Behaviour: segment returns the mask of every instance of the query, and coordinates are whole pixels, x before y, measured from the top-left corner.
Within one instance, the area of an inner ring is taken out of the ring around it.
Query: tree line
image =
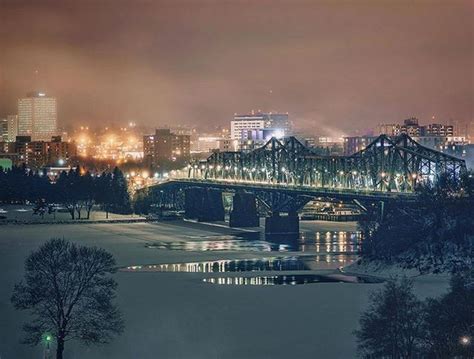
[[[0,170],[0,203],[36,203],[34,211],[41,215],[47,212],[52,213],[58,205],[63,206],[70,214],[72,219],[81,218],[84,210],[88,220],[94,205],[99,205],[107,214],[107,218],[109,212],[125,214],[131,213],[131,204],[127,181],[120,169],[116,168],[111,172],[104,172],[98,175],[94,175],[79,167],[66,171],[61,172],[55,182],[51,182],[48,177],[22,167],[14,167],[10,170],[4,171]]]
[[[429,298],[423,301],[417,298],[413,291],[413,283],[406,278],[389,280],[384,287],[379,291],[372,293],[368,310],[360,316],[360,329],[354,332],[357,338],[359,356],[365,358],[389,358],[393,359],[428,358],[438,359],[453,358],[474,358],[473,336],[474,326],[474,284],[471,271],[451,277],[450,292],[438,298]]]
[[[362,261],[374,261],[389,265],[394,264],[410,269],[417,269],[420,273],[439,272],[460,272],[472,267],[474,232],[474,179],[472,173],[465,175],[460,183],[454,183],[447,177],[441,178],[436,186],[431,187],[427,186],[421,187],[418,191],[418,198],[415,202],[395,201],[385,204],[383,214],[377,214],[377,207],[371,207],[367,219],[358,224],[364,233],[364,240],[362,244]]]

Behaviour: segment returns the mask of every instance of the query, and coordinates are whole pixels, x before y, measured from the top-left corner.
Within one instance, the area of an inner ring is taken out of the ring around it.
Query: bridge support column
[[[200,204],[202,201],[204,189],[200,188],[186,188],[185,191],[184,210],[185,208],[185,218],[193,219],[197,219],[200,207]]]
[[[256,205],[256,200],[255,195],[241,191],[238,191],[233,197],[232,211],[230,212],[230,216],[229,227],[259,227],[259,218]]]
[[[385,205],[384,201],[380,201],[380,220],[381,222],[384,221],[385,213]]]
[[[222,198],[222,192],[218,190],[198,188],[189,188],[185,190],[185,217],[195,219],[199,221],[224,221],[225,217],[225,213]]]
[[[282,235],[299,236],[299,218],[297,212],[291,212],[286,216],[281,216],[279,212],[272,214],[272,217],[267,217],[265,221],[265,234],[271,235],[275,234]]]

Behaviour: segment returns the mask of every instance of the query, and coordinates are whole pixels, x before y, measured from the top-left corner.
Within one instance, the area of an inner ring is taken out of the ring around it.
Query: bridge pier
[[[224,221],[225,217],[225,213],[222,198],[222,193],[220,190],[199,188],[187,188],[185,191],[185,217],[195,219],[199,221]]]
[[[201,188],[185,188],[184,204],[185,214],[185,218],[194,219],[198,217],[199,208],[202,200],[203,193],[205,190]]]
[[[232,210],[230,213],[229,227],[259,227],[259,218],[257,210],[256,202],[256,198],[254,194],[243,192],[245,191],[237,191],[233,197]]]
[[[287,216],[281,216],[279,212],[275,212],[269,217],[265,218],[265,234],[270,235],[286,235],[294,237],[295,236],[299,236],[299,218],[297,212],[289,212]]]

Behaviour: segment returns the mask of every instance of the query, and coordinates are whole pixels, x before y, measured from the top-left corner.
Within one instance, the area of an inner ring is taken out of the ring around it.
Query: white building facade
[[[251,116],[247,115],[239,116],[237,114],[231,122],[230,136],[232,140],[246,140],[246,134],[248,130],[259,129],[265,129],[265,120],[259,116]]]
[[[292,127],[290,122],[288,113],[274,113],[270,112],[266,113],[262,112],[253,112],[250,114],[235,114],[234,118],[231,122],[231,129],[230,138],[233,140],[247,140],[249,131],[255,130],[272,129],[279,132],[282,136],[288,136],[292,134]]]

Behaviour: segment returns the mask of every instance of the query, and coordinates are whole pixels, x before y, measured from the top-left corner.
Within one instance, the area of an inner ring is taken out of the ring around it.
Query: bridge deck
[[[208,179],[204,180],[189,178],[182,178],[178,179],[170,179],[164,182],[150,186],[153,187],[163,187],[173,185],[185,187],[199,187],[214,188],[233,192],[238,190],[257,191],[280,192],[301,196],[322,197],[327,197],[350,200],[356,199],[365,200],[397,200],[410,201],[416,198],[416,193],[410,192],[392,192],[368,190],[326,188],[286,184],[276,184],[257,182]]]

